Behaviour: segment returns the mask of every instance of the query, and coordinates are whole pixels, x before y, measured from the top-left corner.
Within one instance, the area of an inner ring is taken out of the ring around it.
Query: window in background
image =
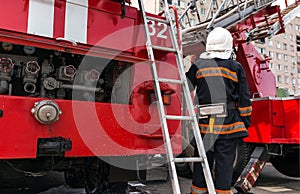
[[[206,9],[204,8],[200,8],[200,14],[205,15],[206,13]]]
[[[185,8],[186,6],[186,4],[185,0],[180,0],[180,6],[181,8]]]
[[[192,19],[191,17],[190,21],[190,25],[193,26],[195,25],[195,19]]]
[[[286,84],[289,83],[289,77],[285,77],[285,82]]]
[[[293,65],[291,68],[291,72],[292,74],[295,73],[295,67]]]
[[[280,42],[277,41],[276,44],[276,48],[280,48]]]
[[[292,63],[296,61],[295,60],[294,56],[291,56],[290,58]]]
[[[272,70],[273,66],[273,63],[269,63],[269,66]]]
[[[277,70],[281,70],[281,65],[279,63],[277,66]]]
[[[269,51],[269,57],[273,57],[274,55],[272,51]]]
[[[277,82],[281,83],[281,76],[279,74],[277,77]]]
[[[294,78],[292,78],[292,84],[295,85],[296,83],[296,79]]]
[[[283,49],[286,50],[287,50],[287,44],[285,43],[283,43]]]
[[[269,46],[273,46],[273,41],[271,40],[269,40]]]
[[[276,57],[279,61],[281,59],[281,55],[282,54],[278,53],[277,52]]]

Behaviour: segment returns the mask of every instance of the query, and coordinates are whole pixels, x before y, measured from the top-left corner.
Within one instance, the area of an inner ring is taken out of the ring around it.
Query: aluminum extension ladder
[[[179,182],[176,170],[175,163],[190,162],[201,162],[207,185],[209,194],[215,194],[214,186],[205,151],[198,124],[198,120],[194,110],[194,107],[184,69],[183,60],[179,46],[176,38],[176,34],[174,28],[175,24],[172,18],[168,5],[167,0],[164,0],[165,5],[165,9],[164,13],[166,18],[166,20],[157,19],[153,17],[146,16],[145,8],[144,4],[144,0],[139,0],[139,6],[142,16],[144,24],[146,39],[146,45],[149,59],[151,63],[151,69],[154,81],[155,89],[156,94],[158,102],[158,108],[160,120],[162,126],[162,130],[166,152],[167,159],[168,159],[170,179],[172,184],[173,194],[181,194]],[[169,132],[167,124],[167,120],[173,120],[190,121],[192,125],[199,154],[200,157],[178,158],[174,158]],[[182,85],[183,98],[183,102],[186,102],[186,107],[188,116],[166,115],[164,107],[162,100],[161,92],[159,82],[178,84]],[[158,75],[153,49],[171,52],[175,54],[179,72],[180,80],[163,78],[159,78]],[[152,44],[148,26],[148,21],[152,21],[163,22],[168,25],[170,31],[170,35],[172,44],[172,48],[157,46]]]

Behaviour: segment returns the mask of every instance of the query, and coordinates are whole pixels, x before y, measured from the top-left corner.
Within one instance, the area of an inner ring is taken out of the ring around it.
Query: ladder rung
[[[191,157],[187,158],[175,158],[172,160],[176,163],[180,163],[191,162],[203,162],[204,160],[202,158],[198,157]]]
[[[197,126],[198,124],[198,119],[195,113],[192,105],[191,98],[187,98],[191,94],[185,94],[188,92],[187,81],[185,77],[175,78],[176,79],[162,78],[158,77],[159,73],[156,66],[156,62],[155,58],[154,51],[162,51],[175,54],[176,59],[178,68],[178,72],[181,76],[185,73],[182,67],[183,66],[182,53],[178,45],[178,42],[176,41],[177,35],[175,28],[175,23],[172,18],[172,14],[167,7],[164,13],[166,17],[164,18],[156,18],[156,16],[147,16],[145,11],[144,2],[145,0],[138,0],[141,13],[143,21],[143,25],[145,30],[146,40],[146,46],[151,67],[153,77],[155,80],[155,90],[160,88],[160,86],[158,82],[162,82],[178,84],[182,84],[183,92],[187,102],[185,102],[188,110],[189,114],[176,115],[172,115],[166,114],[162,101],[162,96],[158,96],[158,107],[159,115],[161,122],[162,126],[163,142],[164,140],[166,154],[169,165],[172,189],[174,194],[178,194],[181,193],[180,188],[178,177],[175,164],[177,163],[190,162],[201,162],[205,178],[207,184],[208,192],[212,194],[215,194],[215,190],[214,185],[209,168],[208,162],[205,154],[206,154],[202,144],[200,131]],[[165,122],[170,120],[176,120],[180,122],[186,121],[188,122],[192,122],[194,133],[197,138],[196,139],[197,144],[202,147],[198,150],[200,157],[194,157],[174,158],[174,151],[172,147],[171,140],[168,123]],[[151,39],[151,30],[149,24],[150,22],[155,23],[161,23],[165,24],[169,27],[171,40],[171,45],[160,45],[158,46],[154,45]],[[165,6],[168,6],[168,1],[164,0]],[[152,136],[149,135],[150,138],[154,138]]]
[[[176,52],[176,49],[167,47],[155,46],[153,45],[152,47],[153,49],[165,51],[170,52]]]
[[[183,116],[169,115],[164,116],[167,118],[165,119],[172,120],[193,120],[193,117],[189,116]]]
[[[184,82],[182,80],[178,80],[165,78],[158,78],[158,81],[162,82],[173,83],[177,84],[181,84]]]
[[[149,16],[146,16],[147,19],[153,21],[162,22],[160,23],[170,24],[169,21],[162,19]]]

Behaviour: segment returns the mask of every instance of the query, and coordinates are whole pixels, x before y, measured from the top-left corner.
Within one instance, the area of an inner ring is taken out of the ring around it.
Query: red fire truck
[[[1,46],[0,51],[0,159],[3,169],[9,168],[27,176],[42,176],[51,170],[64,171],[66,183],[72,187],[85,187],[88,193],[102,193],[107,191],[124,192],[129,180],[146,180],[146,171],[143,167],[149,156],[165,153],[163,138],[157,111],[150,67],[146,47],[146,41],[142,17],[137,8],[128,6],[129,0],[53,0],[41,1],[37,0],[11,1],[1,0],[0,39]],[[297,158],[289,166],[295,169],[299,158],[299,98],[283,99],[275,98],[275,79],[268,67],[268,60],[261,57],[251,44],[246,44],[249,38],[262,38],[254,30],[260,28],[262,23],[270,26],[267,15],[280,14],[275,7],[271,9],[271,1],[260,6],[256,0],[243,6],[247,12],[238,22],[230,17],[222,18],[222,24],[226,23],[235,37],[237,49],[237,60],[241,62],[246,70],[251,92],[255,98],[253,100],[253,111],[252,126],[249,130],[250,135],[240,147],[245,155],[237,155],[244,166],[248,162],[252,146],[263,145],[275,156],[270,159],[276,168],[289,175],[294,175],[294,171],[281,167],[292,158]],[[161,90],[166,112],[172,115],[181,115],[181,88],[172,84],[161,84]],[[178,73],[174,52],[154,51],[159,75],[171,79],[178,79]],[[153,44],[160,46],[167,46],[171,44],[167,25],[157,21],[148,23]],[[168,121],[174,153],[182,153],[182,129],[179,121]],[[188,49],[195,51],[191,45],[183,45],[184,53],[188,53]],[[205,31],[199,30],[197,37],[205,37]],[[201,42],[202,46],[196,45],[199,53],[205,44]],[[255,5],[256,10],[252,16],[250,8]],[[0,171],[0,178],[5,180],[5,174]],[[162,16],[147,14],[161,20]],[[190,36],[187,28],[182,31]],[[218,14],[232,13],[227,10]],[[251,32],[252,36],[246,36],[246,32]],[[228,9],[236,9],[237,5]]]
[[[249,192],[266,162],[269,160],[278,171],[288,176],[296,177],[300,177],[299,161],[300,127],[299,118],[300,100],[299,96],[295,96],[284,98],[280,98],[276,97],[276,80],[269,66],[270,58],[260,54],[251,42],[257,40],[263,41],[265,39],[285,32],[285,25],[300,12],[299,1],[296,1],[289,5],[285,2],[287,8],[281,11],[279,5],[273,5],[274,1],[262,1],[240,2],[238,7],[233,6],[230,2],[223,1],[223,4],[218,7],[217,14],[208,20],[205,20],[195,25],[186,25],[182,31],[183,41],[183,50],[185,55],[196,54],[196,56],[205,51],[205,40],[209,29],[213,27],[220,26],[224,27],[231,31],[234,38],[236,60],[242,64],[246,72],[248,83],[252,97],[252,106],[253,110],[251,118],[251,125],[249,129],[249,136],[240,143],[236,153],[235,168],[233,178],[233,182],[238,190],[242,192]],[[189,7],[193,12],[197,16],[196,6],[191,3]],[[189,13],[185,12],[186,16],[189,22]],[[190,171],[186,170],[185,175],[189,175]],[[183,168],[188,169],[187,164]]]
[[[145,171],[142,160],[148,159],[148,155],[165,153],[162,135],[156,105],[151,104],[155,99],[151,72],[147,53],[143,21],[140,13],[136,8],[128,6],[129,1],[121,0],[52,0],[42,1],[38,0],[10,1],[1,0],[0,39],[0,127],[1,131],[0,144],[0,153],[1,169],[12,169],[27,176],[39,177],[51,170],[64,171],[66,183],[73,187],[85,187],[88,193],[100,193],[115,189],[120,193],[124,192],[127,180],[145,180]],[[174,53],[161,51],[155,53],[159,74],[168,78],[178,78]],[[180,114],[180,90],[163,83],[161,90],[167,114]],[[153,22],[151,36],[154,43],[168,45],[170,40],[166,25]],[[181,153],[181,130],[179,121],[168,121],[172,138],[174,153]],[[5,173],[0,172],[1,180],[6,178]],[[154,15],[151,17],[162,18]]]

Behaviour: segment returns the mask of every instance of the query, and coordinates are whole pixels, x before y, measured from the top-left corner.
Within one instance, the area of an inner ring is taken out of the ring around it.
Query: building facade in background
[[[217,2],[214,6],[213,5],[210,9],[210,3],[206,3],[206,0],[201,0],[196,2],[196,5],[198,9],[199,10],[195,9],[188,11],[189,19],[185,18],[184,17],[184,22],[191,25],[192,26],[206,19],[208,13],[211,15],[215,12],[218,6]],[[164,0],[155,0],[147,1],[148,0],[144,1],[145,5],[145,8],[147,12],[156,14],[162,11],[163,9],[163,4]],[[190,0],[168,0],[169,4],[171,4],[177,7],[179,15],[185,10]],[[137,7],[138,7],[138,0],[132,0],[132,6]]]
[[[297,17],[290,22],[289,22],[285,28],[286,33],[274,36],[270,39],[266,39],[263,41],[256,41],[255,45],[258,51],[263,55],[265,55],[271,58],[270,64],[270,68],[276,77],[276,87],[282,89],[287,89],[290,95],[300,95],[300,17]]]
[[[161,0],[144,0],[145,8],[146,11],[150,13],[156,14],[160,12],[161,8]],[[131,6],[138,8],[139,7],[138,0],[131,0]]]
[[[253,42],[259,52],[263,55],[265,55],[271,58],[270,64],[270,68],[276,77],[276,87],[282,89],[286,89],[290,95],[300,95],[300,17],[295,17],[285,28],[286,33],[274,36],[270,39],[266,39],[263,41],[259,41]],[[213,15],[217,10],[220,5],[217,1],[214,5],[210,6],[210,3],[206,2],[206,0],[201,0],[196,2],[197,9],[190,10],[187,12],[189,17],[184,17],[183,22],[185,25],[192,26],[200,23]],[[150,1],[145,1],[145,7],[148,12],[157,14],[163,10],[163,0],[152,0]],[[190,0],[168,0],[168,2],[177,7],[179,15],[185,10]],[[132,0],[133,6],[138,7],[138,0]]]

